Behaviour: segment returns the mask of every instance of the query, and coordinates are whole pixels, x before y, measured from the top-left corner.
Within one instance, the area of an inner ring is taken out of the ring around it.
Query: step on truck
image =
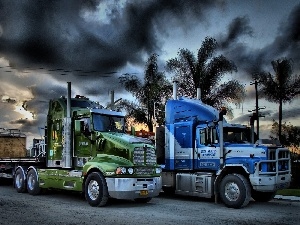
[[[35,139],[30,154],[26,153],[24,135],[8,132],[2,132],[0,150],[0,178],[13,178],[16,191],[22,193],[27,192],[32,195],[36,195],[47,189],[57,189],[74,191],[83,193],[88,203],[92,206],[105,206],[109,198],[133,200],[146,203],[159,194],[162,186],[161,175],[161,168],[157,165],[155,148],[150,140],[131,136],[125,133],[125,127],[124,114],[120,112],[109,110],[83,96],[77,96],[71,99],[71,83],[68,81],[68,93],[67,98],[63,97],[56,99],[50,100],[47,118],[47,124],[44,129],[45,135],[43,139]],[[7,148],[10,142],[18,145],[11,145]]]
[[[214,198],[217,203],[220,198],[226,206],[233,208],[240,208],[246,206],[252,197],[255,201],[264,202],[271,200],[274,196],[277,190],[289,187],[291,179],[291,170],[290,153],[288,149],[283,147],[275,140],[258,140],[254,143],[251,143],[251,131],[245,126],[234,124],[228,124],[223,116],[227,113],[225,107],[219,111],[203,103],[198,94],[196,99],[177,97],[176,83],[174,83],[173,90],[173,99],[167,101],[165,109],[165,127],[159,127],[156,133],[156,145],[158,156],[158,161],[162,168],[162,189],[166,192],[182,195]]]

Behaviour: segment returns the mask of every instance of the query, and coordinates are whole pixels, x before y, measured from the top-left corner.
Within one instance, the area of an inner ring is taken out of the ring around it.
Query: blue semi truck
[[[291,180],[291,171],[290,152],[276,141],[272,140],[257,140],[254,144],[251,137],[253,133],[248,127],[241,125],[227,123],[223,117],[226,113],[226,109],[217,110],[203,103],[198,96],[194,99],[181,97],[177,97],[176,85],[174,85],[173,95],[173,99],[167,101],[165,109],[165,122],[164,131],[157,132],[157,142],[158,162],[162,163],[162,187],[165,192],[174,192],[181,195],[215,198],[216,203],[220,200],[227,206],[233,208],[240,208],[246,206],[252,197],[255,201],[265,202],[271,200],[274,196],[277,190],[289,187]],[[159,144],[164,138],[164,144]]]

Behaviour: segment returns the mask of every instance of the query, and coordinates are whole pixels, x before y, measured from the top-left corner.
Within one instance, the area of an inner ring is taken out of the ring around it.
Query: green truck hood
[[[135,137],[124,133],[110,132],[101,133],[103,134],[101,135],[106,139],[110,141],[114,141],[119,142],[119,143],[124,145],[133,144],[152,144],[151,140],[145,138]]]
[[[146,145],[154,147],[150,139],[135,137],[124,133],[110,132],[101,132],[99,141],[104,143],[103,147],[99,147],[99,149],[102,149],[103,153],[98,154],[91,160],[86,163],[83,168],[83,172],[85,173],[94,168],[98,168],[105,176],[113,175],[117,168],[117,167],[128,166],[134,166],[133,162],[128,159],[132,157],[130,152],[136,147],[142,147]]]
[[[91,169],[94,168],[98,168],[103,174],[110,175],[113,173],[111,172],[115,172],[116,168],[120,166],[133,166],[133,163],[125,158],[113,155],[103,154],[96,154],[98,155],[91,160],[86,163],[83,168],[83,172],[87,172]]]

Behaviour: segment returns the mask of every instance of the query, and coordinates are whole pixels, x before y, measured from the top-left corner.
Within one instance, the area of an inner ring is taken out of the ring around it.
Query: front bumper
[[[255,164],[255,170],[254,174],[250,175],[250,181],[254,190],[264,192],[274,192],[277,190],[286,188],[290,186],[291,178],[291,166],[290,153],[288,149],[284,148],[268,148],[268,160],[261,160]]]
[[[264,192],[273,192],[277,190],[286,188],[290,186],[291,179],[291,175],[289,174],[284,174],[286,175],[270,176],[251,176],[250,174],[250,181],[254,190]]]
[[[106,180],[110,197],[118,199],[125,199],[132,200],[138,198],[145,198],[154,197],[158,196],[161,190],[162,186],[162,181],[161,177],[136,178],[111,178],[107,177]]]

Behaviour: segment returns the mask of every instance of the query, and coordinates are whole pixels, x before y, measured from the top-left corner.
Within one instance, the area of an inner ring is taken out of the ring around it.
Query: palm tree
[[[145,66],[144,81],[142,81],[135,75],[129,74],[125,74],[119,78],[120,82],[125,88],[128,91],[135,97],[138,103],[134,103],[127,100],[123,101],[120,105],[126,110],[129,117],[134,118],[134,122],[143,123],[147,125],[149,129],[149,131],[153,131],[153,121],[154,117],[158,114],[163,114],[164,102],[171,96],[172,92],[172,87],[171,83],[167,80],[164,73],[158,71],[157,58],[157,54],[152,54],[149,58]],[[158,123],[163,123],[164,116],[160,115]],[[157,107],[157,109],[161,109],[160,111],[154,112],[154,107]]]
[[[292,60],[284,58],[282,59],[275,60],[271,62],[275,75],[267,72],[262,72],[254,76],[254,78],[259,80],[259,84],[262,92],[265,96],[268,101],[278,103],[279,105],[279,112],[278,135],[279,139],[281,142],[282,126],[282,109],[283,103],[290,102],[298,95],[300,94],[300,79],[299,75],[293,75]]]
[[[210,37],[206,37],[198,51],[197,59],[192,52],[186,49],[179,49],[178,58],[174,58],[168,61],[167,62],[167,69],[170,71],[175,73],[175,78],[178,82],[178,93],[184,96],[195,97],[197,92],[197,88],[201,88],[201,100],[207,104],[218,108],[233,102],[238,104],[242,101],[245,95],[244,87],[238,80],[230,80],[221,84],[222,79],[226,73],[237,71],[235,64],[231,61],[227,60],[223,55],[214,56],[218,46],[216,40]]]

